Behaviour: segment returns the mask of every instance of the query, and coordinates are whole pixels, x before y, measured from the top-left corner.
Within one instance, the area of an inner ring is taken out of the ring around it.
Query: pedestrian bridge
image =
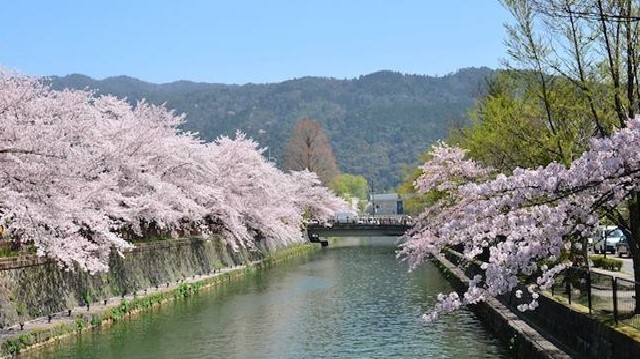
[[[307,227],[307,231],[310,239],[315,239],[321,237],[365,237],[369,236],[384,237],[402,237],[411,226],[410,222],[407,217],[354,217],[351,221],[322,223],[310,223]]]

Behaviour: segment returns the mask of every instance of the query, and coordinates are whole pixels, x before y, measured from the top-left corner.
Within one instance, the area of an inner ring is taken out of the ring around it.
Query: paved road
[[[631,258],[618,258],[621,259],[623,261],[623,265],[621,269],[621,272],[624,273],[633,274],[633,262]]]

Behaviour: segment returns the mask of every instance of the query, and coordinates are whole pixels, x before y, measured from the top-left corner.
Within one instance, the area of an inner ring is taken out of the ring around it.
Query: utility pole
[[[277,164],[277,160],[276,157],[272,157],[271,155],[270,146],[267,146],[268,153],[267,158],[268,162],[272,163],[275,165]],[[261,138],[262,136],[264,141],[263,145],[266,144],[267,138],[267,131],[263,129],[259,129],[258,134]]]
[[[271,156],[270,147],[268,149],[268,162],[274,163],[275,164],[277,163],[277,159],[276,158]]]
[[[374,183],[372,178],[371,181],[371,192],[372,210],[372,215],[374,215],[375,217],[377,210],[376,212],[374,193]]]

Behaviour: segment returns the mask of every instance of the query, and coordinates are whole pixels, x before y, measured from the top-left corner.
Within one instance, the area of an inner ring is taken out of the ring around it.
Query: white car
[[[594,238],[593,244],[594,252],[597,253],[603,253],[607,252],[616,253],[616,245],[624,239],[625,237],[621,229],[615,229],[613,230],[600,232],[599,238]]]

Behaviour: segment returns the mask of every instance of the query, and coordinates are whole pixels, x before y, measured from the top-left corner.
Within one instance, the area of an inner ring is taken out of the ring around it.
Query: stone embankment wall
[[[593,316],[586,313],[580,312],[543,294],[538,298],[539,306],[534,311],[520,312],[515,306],[516,301],[507,296],[476,306],[475,310],[503,339],[516,338],[512,344],[514,350],[518,352],[518,357],[530,358],[535,357],[544,357],[529,351],[535,349],[537,339],[529,340],[521,328],[537,328],[538,337],[551,339],[555,344],[548,343],[554,346],[559,345],[573,357],[580,358],[607,359],[640,359],[640,341],[636,340],[617,329],[607,325]],[[459,259],[453,252],[447,253],[447,259],[441,258],[441,266],[447,270],[456,290],[465,291],[469,277],[480,272],[469,265],[465,274],[451,264]]]
[[[608,325],[591,315],[577,311],[566,305],[546,296],[540,296],[539,301],[539,307],[534,311],[519,314],[529,322],[541,328],[565,345],[577,352],[579,358],[608,359],[640,359],[640,341],[636,340],[617,329]]]
[[[211,273],[215,267],[231,267],[263,258],[265,249],[252,252],[246,250],[235,252],[223,243],[222,238],[214,237],[210,239],[188,239],[159,241],[140,245],[123,257],[114,253],[110,256],[110,272],[93,275],[80,271],[67,271],[51,261],[37,257],[25,258],[0,262],[0,328],[9,326],[32,319],[67,310],[83,304],[87,301],[98,302],[110,297],[133,293],[138,290],[163,285],[168,282],[175,282],[191,276]]]
[[[508,343],[514,357],[520,358],[553,359],[569,359],[573,357],[545,338],[533,328],[524,321],[520,319],[507,307],[495,299],[492,298],[484,302],[471,306],[471,308],[476,314],[503,342]],[[445,257],[436,257],[436,264],[447,278],[457,292],[462,293],[468,288],[469,277]]]

